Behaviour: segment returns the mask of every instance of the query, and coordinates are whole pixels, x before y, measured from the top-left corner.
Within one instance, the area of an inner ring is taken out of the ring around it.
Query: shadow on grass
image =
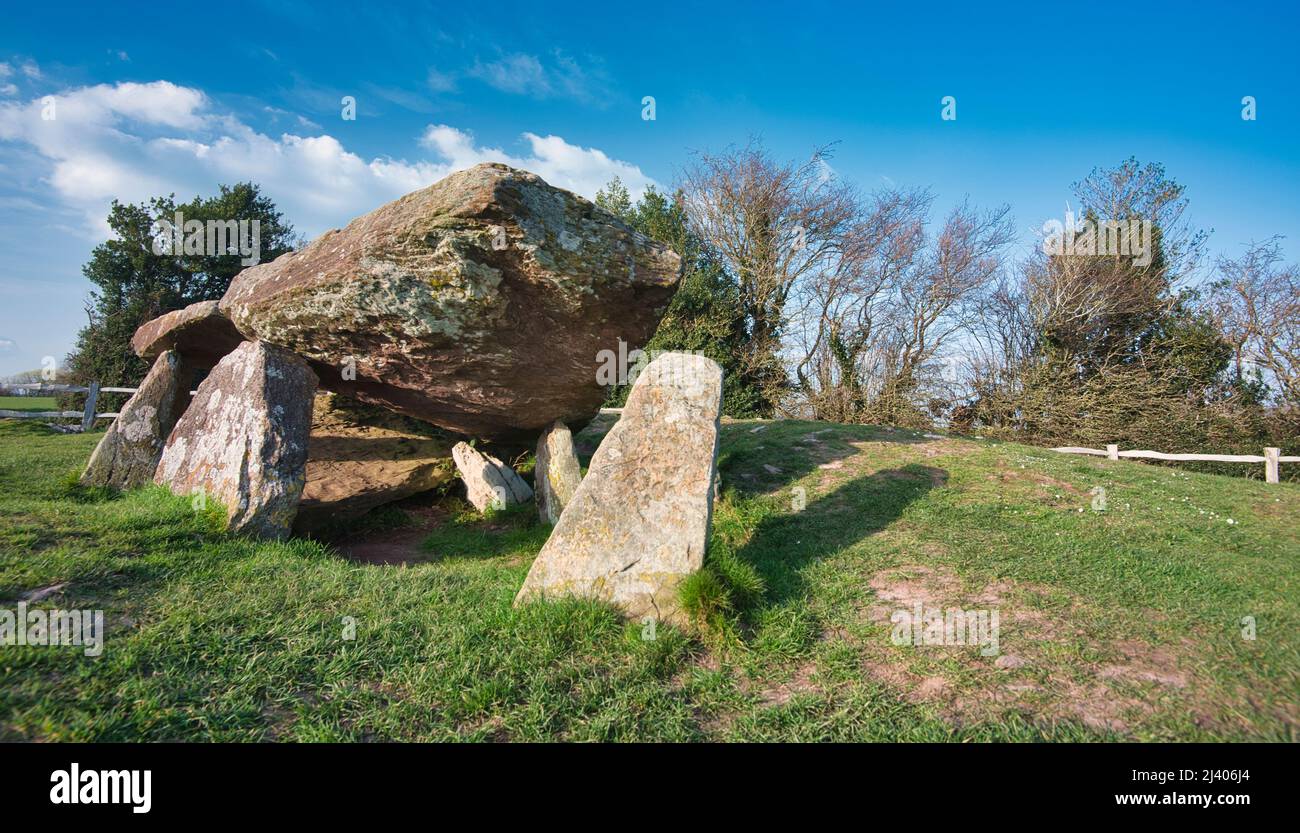
[[[846,482],[828,494],[810,502],[801,510],[771,514],[761,520],[746,543],[734,553],[740,560],[754,566],[767,588],[759,607],[773,607],[805,596],[808,588],[802,573],[805,567],[856,543],[884,529],[900,517],[909,505],[947,482],[948,474],[945,469],[913,464],[900,468],[883,470]]]
[[[488,559],[514,554],[531,556],[541,549],[551,532],[551,526],[539,522],[533,503],[528,503],[485,515],[469,511],[463,512],[435,529],[422,540],[420,546],[433,560],[450,559]]]
[[[887,441],[892,444],[925,443],[928,439],[917,433],[867,425],[854,425],[798,420],[773,420],[728,423],[723,426],[722,441],[718,464],[723,483],[741,494],[772,492],[790,485],[822,467],[837,468],[843,461],[863,452],[855,443]]]

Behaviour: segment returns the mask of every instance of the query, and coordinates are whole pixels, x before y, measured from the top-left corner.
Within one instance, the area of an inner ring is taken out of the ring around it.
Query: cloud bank
[[[592,198],[599,188],[618,175],[636,197],[654,182],[635,165],[553,135],[521,134],[528,151],[520,156],[479,144],[471,132],[444,124],[429,124],[417,142],[429,157],[410,160],[385,156],[365,159],[328,133],[267,135],[215,107],[212,99],[199,90],[163,81],[86,86],[27,101],[0,101],[0,141],[35,155],[46,166],[38,182],[60,206],[78,211],[91,238],[107,237],[105,219],[111,199],[134,203],[171,192],[182,198],[215,192],[217,184],[248,180],[259,184],[300,232],[310,237],[341,225],[387,201],[482,161],[498,161],[535,172],[552,184]],[[317,126],[309,122],[299,125],[308,133]]]

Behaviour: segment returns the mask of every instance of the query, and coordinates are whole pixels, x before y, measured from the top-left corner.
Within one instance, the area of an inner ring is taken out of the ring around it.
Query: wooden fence
[[[1269,483],[1276,483],[1280,482],[1279,469],[1281,463],[1300,463],[1300,456],[1282,456],[1278,447],[1265,447],[1263,456],[1255,455],[1207,454],[1193,453],[1166,453],[1147,450],[1136,450],[1120,451],[1116,444],[1108,444],[1105,450],[1101,450],[1081,447],[1058,447],[1050,450],[1063,453],[1103,456],[1113,460],[1124,458],[1165,460],[1170,461],[1198,461],[1265,464],[1265,480]]]
[[[1103,450],[1081,447],[1057,447],[1050,450],[1062,453],[1102,456],[1112,460],[1124,458],[1175,461],[1198,461],[1265,464],[1265,482],[1280,483],[1279,468],[1281,463],[1300,463],[1300,456],[1282,456],[1278,447],[1265,447],[1263,455],[1243,455],[1180,453],[1166,453],[1147,450],[1120,451],[1117,444],[1110,444]],[[112,387],[100,387],[99,382],[93,382],[87,387],[58,384],[21,384],[4,386],[10,389],[25,389],[37,391],[36,395],[59,393],[87,393],[84,411],[60,411],[26,412],[0,409],[0,418],[81,418],[82,431],[89,430],[95,419],[116,418],[119,414],[115,412],[95,413],[99,393],[121,393],[134,394],[138,388]],[[601,408],[600,414],[622,414],[623,408]]]
[[[91,382],[89,386],[36,383],[3,385],[7,389],[21,389],[32,391],[31,396],[42,396],[65,393],[86,393],[85,405],[82,411],[41,411],[37,412],[8,410],[0,409],[0,418],[25,419],[80,418],[82,431],[89,430],[95,419],[108,418],[116,418],[119,414],[115,412],[96,413],[95,409],[100,393],[118,393],[133,394],[139,389],[120,387],[100,387],[99,382]]]
[[[100,387],[99,382],[93,382],[88,386],[35,383],[11,384],[0,386],[8,390],[22,389],[34,392],[27,395],[38,396],[66,393],[83,393],[87,395],[83,411],[41,411],[37,412],[0,409],[0,418],[23,419],[27,418],[38,419],[81,418],[81,431],[89,430],[95,419],[117,418],[120,412],[96,412],[95,408],[100,393],[111,393],[134,394],[139,388],[113,387]],[[607,409],[601,408],[600,414],[621,414],[623,409]]]

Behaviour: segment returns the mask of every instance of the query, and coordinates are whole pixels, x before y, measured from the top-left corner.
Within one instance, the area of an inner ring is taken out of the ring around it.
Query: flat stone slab
[[[230,530],[279,539],[289,534],[303,489],[316,376],[301,358],[283,349],[259,342],[245,342],[218,363],[199,387],[192,402],[170,435],[154,478],[157,483],[168,485],[175,495],[199,494],[226,507]]]
[[[311,533],[331,524],[355,518],[378,506],[439,487],[457,476],[450,452],[454,441],[438,428],[395,413],[347,401],[339,395],[326,393],[316,395],[306,468],[306,479],[294,525],[295,533]]]
[[[214,300],[196,303],[179,310],[167,313],[140,326],[132,338],[131,345],[136,354],[147,359],[154,358],[166,350],[178,350],[189,363],[200,368],[211,368],[245,340],[234,325],[219,309],[219,302]]]
[[[615,603],[631,616],[673,621],[682,619],[677,585],[702,566],[710,527],[721,410],[722,369],[705,357],[671,352],[654,359],[637,378],[620,419],[607,434],[592,459],[588,471],[531,568],[515,602],[569,595],[595,598]]]
[[[176,351],[167,350],[160,354],[137,390],[120,409],[119,414],[96,447],[80,480],[86,486],[105,486],[120,489],[135,488],[152,482],[167,439],[189,402],[189,388],[194,370]]]

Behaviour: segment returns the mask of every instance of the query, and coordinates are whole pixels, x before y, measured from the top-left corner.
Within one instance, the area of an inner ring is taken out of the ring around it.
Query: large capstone
[[[558,522],[564,508],[572,499],[582,479],[581,468],[576,454],[570,429],[562,422],[556,421],[538,439],[534,472],[535,491],[539,516],[543,522],[554,524]]]
[[[214,500],[226,508],[229,530],[273,538],[285,537],[290,531],[304,483],[313,398],[318,380],[303,360],[286,350],[259,342],[246,342],[220,361],[197,390],[193,401],[176,425],[167,442],[154,479],[179,495],[198,495],[202,501]]]
[[[722,368],[705,357],[671,352],[652,361],[637,378],[620,419],[604,438],[575,494],[531,568],[515,602],[571,595],[605,600],[619,605],[630,616],[670,621],[681,619],[678,585],[702,566],[710,526],[721,408]]]
[[[161,353],[135,393],[121,408],[118,416],[97,445],[81,478],[82,485],[128,489],[151,483],[168,437],[189,400],[189,388],[193,370],[177,352],[168,350]]]
[[[613,357],[644,344],[655,331],[680,276],[680,259],[671,249],[635,231],[589,201],[549,185],[536,175],[490,162],[454,174],[323,235],[302,250],[245,270],[235,278],[220,305],[242,334],[290,349],[311,361],[322,386],[478,438],[530,442],[556,419],[579,425],[598,412]]]

